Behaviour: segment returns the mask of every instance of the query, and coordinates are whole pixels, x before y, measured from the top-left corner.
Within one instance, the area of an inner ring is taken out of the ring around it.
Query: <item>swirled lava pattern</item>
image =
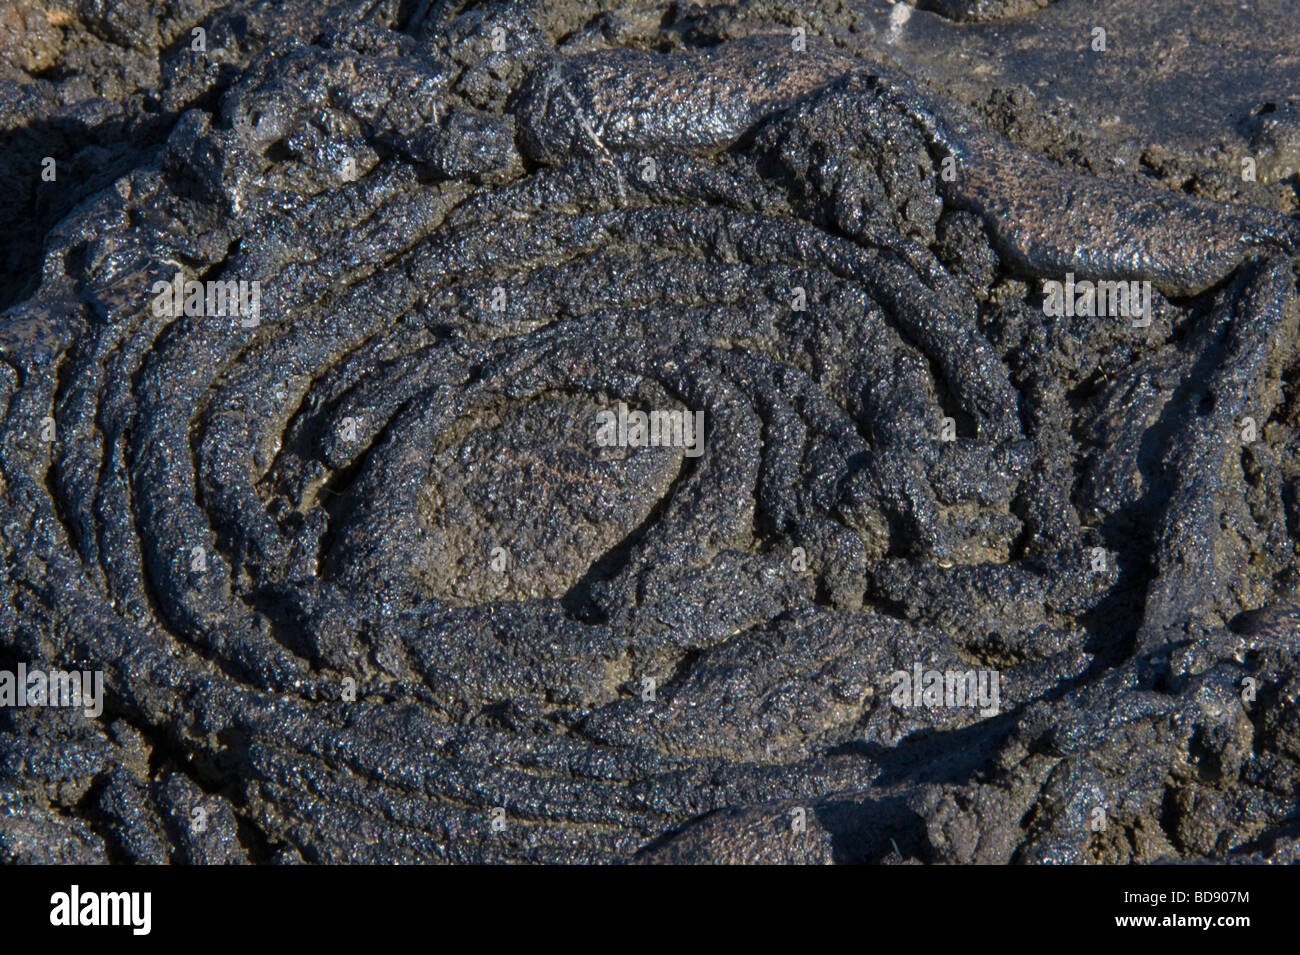
[[[74,193],[43,207],[48,232],[9,256],[26,267],[0,320],[0,666],[104,672],[104,711],[9,705],[0,712],[0,857],[21,861],[763,861],[1084,862],[1239,856],[1296,859],[1297,711],[1297,289],[1294,210],[1215,200],[1073,168],[1008,141],[813,6],[642,7],[617,15],[614,5],[392,3],[199,4],[202,20],[150,19],[142,3],[58,23],[36,2],[19,3],[31,77],[72,40],[119,51],[115,82],[87,98],[60,80],[31,80],[53,136],[125,124]],[[1046,311],[1042,281],[1154,283],[1146,316]],[[993,675],[995,698],[954,703],[920,693],[922,673]],[[1060,4],[928,4],[955,19],[1046,16]],[[639,414],[682,440],[625,440]],[[203,26],[205,50],[177,42]]]

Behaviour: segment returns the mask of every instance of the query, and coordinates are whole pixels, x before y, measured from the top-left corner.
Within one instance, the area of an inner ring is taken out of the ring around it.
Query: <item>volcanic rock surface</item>
[[[1300,15],[1288,1],[1032,0],[679,3],[572,0],[467,4],[425,0],[17,0],[0,11],[0,120],[6,229],[0,244],[0,670],[104,672],[103,708],[0,705],[0,860],[15,862],[1012,862],[1300,861],[1300,227]],[[665,444],[597,440],[607,412],[704,425]],[[1148,283],[1149,311],[1052,304],[1052,290]],[[969,674],[996,699],[900,693],[903,676]],[[245,309],[214,309],[211,291],[241,284]],[[160,296],[179,282],[184,308]]]

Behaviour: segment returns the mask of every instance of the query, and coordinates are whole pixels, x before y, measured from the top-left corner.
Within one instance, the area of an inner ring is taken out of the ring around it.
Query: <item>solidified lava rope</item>
[[[569,59],[539,71],[519,101],[521,137],[527,151],[539,161],[554,161],[566,155],[635,148],[717,149],[731,144],[763,118],[837,81],[864,73],[883,99],[919,124],[932,151],[954,160],[950,175],[937,177],[944,197],[957,206],[980,212],[1006,262],[1037,275],[1055,276],[1071,269],[1090,278],[1136,278],[1150,280],[1168,294],[1192,294],[1217,284],[1250,254],[1268,246],[1294,251],[1300,239],[1300,228],[1285,217],[1066,172],[957,117],[892,68],[865,64],[818,41],[793,49],[790,37],[767,35],[729,42],[707,50],[670,56],[614,50]],[[1069,235],[1050,225],[1045,212],[1061,208],[1079,210]]]
[[[762,40],[679,57],[612,49],[556,63],[539,14],[494,7],[430,22],[419,37],[370,21],[255,59],[211,111],[182,114],[154,166],[139,167],[72,215],[50,240],[40,292],[5,314],[0,467],[10,652],[32,663],[105,669],[110,700],[98,723],[49,709],[12,715],[10,753],[63,754],[12,792],[11,856],[52,840],[68,858],[289,861],[776,859],[1030,861],[1206,856],[1240,845],[1276,855],[1292,805],[1273,777],[1294,764],[1295,729],[1283,706],[1296,648],[1274,625],[1229,629],[1240,610],[1283,606],[1284,582],[1259,583],[1251,555],[1285,541],[1297,282],[1282,220],[1064,175],[969,126],[940,128],[910,87],[832,80],[828,53],[815,82],[743,72]],[[1016,275],[1028,267],[1104,275],[1135,248],[1126,276],[1165,278],[1169,292],[1220,286],[1194,303],[1159,302],[1149,330],[1104,315],[1051,325]],[[977,670],[999,675],[993,711],[898,703],[896,673]],[[619,408],[703,420],[701,446],[606,446],[595,440],[601,413]],[[188,282],[258,282],[257,315],[161,314],[150,305],[178,270]],[[649,114],[619,106],[600,78],[643,87],[654,74],[676,86]],[[1064,244],[1040,231],[1051,205],[1080,194],[1095,211]],[[970,161],[954,186],[940,172],[945,149]],[[1245,708],[1239,694],[1247,676],[1266,689]],[[51,807],[73,798],[72,823]],[[1030,177],[1011,192],[1006,168]]]

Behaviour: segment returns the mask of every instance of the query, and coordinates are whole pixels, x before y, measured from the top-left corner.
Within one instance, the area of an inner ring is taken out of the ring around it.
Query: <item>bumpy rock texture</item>
[[[1144,862],[1165,859],[1300,860],[1300,304],[1297,291],[1300,23],[1287,4],[1196,3],[1145,0],[679,4],[574,0],[521,2],[17,0],[0,13],[0,127],[5,131],[0,348],[0,668],[103,669],[108,697],[99,718],[56,707],[0,708],[0,857],[7,861],[193,863],[392,861]],[[1043,282],[1066,275],[1153,283],[1150,315],[1047,315]],[[701,450],[598,443],[598,413],[618,408],[704,413]],[[153,288],[180,273],[184,281],[258,282],[255,316],[158,313]],[[895,672],[993,671],[999,706],[898,705]],[[1143,111],[1117,117],[1116,76]]]

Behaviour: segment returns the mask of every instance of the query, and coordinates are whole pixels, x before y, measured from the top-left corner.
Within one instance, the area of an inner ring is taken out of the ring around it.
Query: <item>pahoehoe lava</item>
[[[1072,2],[675,4],[198,1],[159,16],[152,5],[20,1],[0,18],[0,110],[32,227],[9,240],[0,332],[0,669],[104,671],[103,713],[48,706],[0,706],[0,859],[30,862],[1120,862],[1300,859],[1300,550],[1297,209],[1193,197],[1143,173],[1102,175],[1035,151],[890,55],[891,29],[971,30]],[[1046,314],[1042,282],[1066,277],[1153,283],[1148,316]],[[599,413],[616,408],[703,417],[699,447],[611,446],[595,440]],[[900,704],[894,675],[919,671],[995,673],[996,707]],[[257,284],[253,318],[155,308],[157,287],[180,282]],[[1282,169],[1298,112],[1273,109],[1271,170]]]

